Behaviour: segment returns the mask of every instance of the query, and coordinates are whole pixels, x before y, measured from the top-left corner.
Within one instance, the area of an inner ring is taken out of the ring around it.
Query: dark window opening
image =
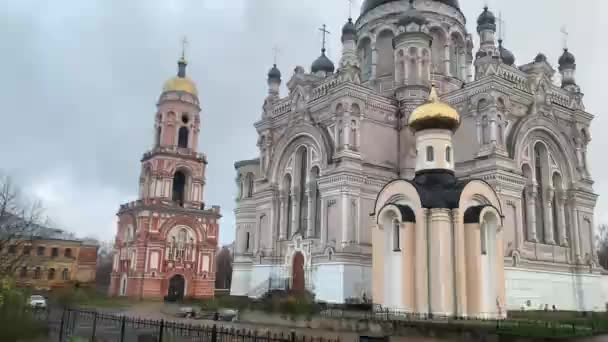
[[[181,119],[184,124],[188,124],[189,120],[189,118],[187,114],[185,113],[183,114]]]
[[[246,235],[246,251],[249,251],[250,247],[250,232],[247,232]]]
[[[59,252],[58,248],[54,247],[53,249],[52,247],[52,251],[51,256],[53,257],[57,257],[59,253]]]
[[[393,223],[393,250],[396,251],[400,251],[400,225],[398,221],[396,219]]]
[[[451,149],[448,145],[448,147],[446,147],[446,162],[451,162]]]
[[[20,277],[23,278],[27,277],[27,267],[22,267],[20,270]]]
[[[160,146],[161,142],[161,138],[162,128],[159,126],[157,129],[156,133],[155,144],[157,147]]]
[[[180,171],[177,171],[174,176],[173,185],[173,193],[172,200],[176,202],[181,206],[183,206],[185,199],[185,195],[186,177],[184,173]]]
[[[23,251],[23,255],[29,256],[31,253],[31,246],[24,246]]]
[[[62,272],[62,280],[69,280],[69,273],[68,269],[64,269]]]
[[[434,161],[434,150],[432,146],[427,146],[426,151],[426,158],[428,162],[430,162]]]
[[[34,279],[40,279],[41,277],[41,271],[40,267],[36,267],[34,273]]]
[[[72,256],[72,252],[70,248],[66,248],[68,249],[65,249],[64,254],[65,257],[67,258],[71,258]]]
[[[187,127],[182,127],[179,129],[178,138],[178,147],[183,148],[188,148],[189,131]]]
[[[16,245],[10,245],[8,248],[8,253],[12,254],[16,254]]]
[[[37,255],[40,256],[44,256],[45,251],[45,247],[44,246],[41,246],[37,247]]]
[[[48,274],[48,278],[49,280],[53,280],[55,276],[55,270],[56,269],[52,268],[50,270],[49,268]]]

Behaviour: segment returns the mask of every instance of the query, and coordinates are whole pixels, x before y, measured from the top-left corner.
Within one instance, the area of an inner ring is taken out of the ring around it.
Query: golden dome
[[[166,81],[163,87],[163,92],[176,91],[180,91],[189,93],[197,96],[198,94],[196,86],[192,80],[186,77],[176,76]]]
[[[451,106],[443,102],[441,102],[434,86],[432,86],[427,103],[424,104],[415,109],[410,115],[408,124],[412,130],[417,131],[425,129],[431,129],[435,128],[440,129],[449,129],[454,131],[460,126],[460,117],[458,112]]]

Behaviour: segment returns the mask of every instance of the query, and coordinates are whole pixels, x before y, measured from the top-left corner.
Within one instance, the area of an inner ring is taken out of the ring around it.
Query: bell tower
[[[187,62],[183,54],[178,61],[178,74],[166,81],[158,101],[154,127],[154,142],[151,150],[145,153],[142,159],[142,170],[140,182],[140,198],[144,200],[158,200],[164,203],[187,208],[200,208],[204,207],[203,193],[205,180],[206,156],[197,152],[198,140],[200,129],[200,114],[201,110],[196,85],[186,74]]]

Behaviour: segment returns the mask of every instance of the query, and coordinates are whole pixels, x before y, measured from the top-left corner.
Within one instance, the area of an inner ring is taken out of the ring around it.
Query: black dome
[[[575,67],[576,60],[574,55],[568,51],[567,47],[561,56],[558,61],[559,65],[560,71],[564,69],[569,68]]]
[[[547,61],[547,57],[542,53],[538,53],[534,60],[535,64],[536,63],[546,62]]]
[[[421,26],[427,23],[427,21],[423,14],[415,8],[413,2],[411,2],[410,7],[399,20],[398,23],[400,26],[407,27],[410,23],[414,23]]]
[[[276,64],[275,63],[268,73],[268,79],[275,80],[280,80],[281,78],[281,73]]]
[[[484,10],[479,16],[477,21],[478,27],[477,29],[479,33],[480,32],[485,29],[489,29],[495,31],[496,31],[496,18],[494,14],[489,10],[487,6],[485,8],[484,6]]]
[[[510,66],[513,66],[515,62],[515,57],[513,53],[509,50],[502,46],[502,41],[500,41],[499,44],[499,49],[501,58],[504,64],[506,64]]]
[[[315,73],[319,71],[323,71],[327,73],[333,73],[335,69],[335,67],[333,63],[325,54],[325,50],[323,48],[322,53],[322,55],[314,61],[311,67],[312,74],[313,73]]]
[[[352,20],[352,18],[349,18],[347,23],[343,26],[342,31],[342,42],[346,41],[347,40],[356,40],[356,36],[357,32],[356,28]]]
[[[398,0],[365,0],[362,5],[361,10],[361,15],[363,15],[369,11],[377,7],[387,3],[395,1],[400,1]],[[459,4],[459,0],[436,0],[434,1],[440,2],[453,7],[460,10]]]

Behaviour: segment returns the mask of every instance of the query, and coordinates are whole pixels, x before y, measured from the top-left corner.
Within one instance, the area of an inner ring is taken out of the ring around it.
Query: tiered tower
[[[218,238],[220,207],[205,208],[203,194],[207,161],[206,156],[198,151],[198,141],[200,130],[200,105],[196,84],[186,76],[187,63],[183,55],[178,62],[178,74],[165,82],[157,107],[155,118],[153,147],[141,159],[142,164],[138,200],[121,206],[118,214],[119,220],[115,248],[115,256],[110,294],[114,296],[147,297],[212,297],[214,293],[215,268],[214,261]]]

